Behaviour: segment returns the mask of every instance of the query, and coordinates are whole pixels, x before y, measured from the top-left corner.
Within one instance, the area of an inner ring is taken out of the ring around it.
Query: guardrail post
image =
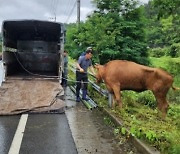
[[[3,75],[4,71],[3,68],[3,64],[0,60],[0,87],[2,85],[3,79],[4,73]]]
[[[7,65],[6,67],[5,63],[2,64],[3,72],[3,80],[4,82],[7,75]]]
[[[112,107],[112,100],[113,102],[112,98],[112,94],[110,93],[108,93],[108,101],[109,107]]]

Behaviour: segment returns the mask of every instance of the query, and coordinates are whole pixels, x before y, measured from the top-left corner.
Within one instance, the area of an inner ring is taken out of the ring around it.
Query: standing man
[[[77,63],[76,76],[77,85],[76,86],[76,101],[79,102],[80,102],[80,97],[79,95],[81,87],[81,81],[83,81],[83,92],[82,99],[87,101],[89,99],[85,96],[87,96],[88,78],[88,76],[87,71],[90,66],[90,68],[93,74],[95,74],[92,64],[91,57],[92,59],[92,50],[87,50],[84,56],[80,56]]]
[[[67,81],[68,67],[68,57],[67,52],[68,51],[64,50],[64,69],[62,73],[62,80],[61,85],[64,87],[68,86],[67,85]]]

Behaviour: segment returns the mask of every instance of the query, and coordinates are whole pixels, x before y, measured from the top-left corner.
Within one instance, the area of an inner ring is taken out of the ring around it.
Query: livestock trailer
[[[25,77],[31,76],[36,77],[58,77],[60,80],[63,68],[63,53],[64,49],[65,29],[63,24],[61,23],[47,21],[33,20],[5,20],[2,25],[2,60],[4,64],[5,68],[5,78],[10,76],[21,77]]]

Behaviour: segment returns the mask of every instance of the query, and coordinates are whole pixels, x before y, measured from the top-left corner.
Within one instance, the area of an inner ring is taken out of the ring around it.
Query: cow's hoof
[[[122,104],[119,104],[119,108],[122,108]]]

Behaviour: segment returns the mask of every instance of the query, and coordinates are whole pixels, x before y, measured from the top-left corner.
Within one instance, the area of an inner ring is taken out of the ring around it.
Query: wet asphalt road
[[[118,139],[117,140],[113,133],[113,129],[111,126],[105,125],[104,120],[104,116],[97,110],[90,111],[86,109],[82,103],[77,103],[74,101],[75,97],[73,93],[68,89],[66,89],[66,94],[65,101],[67,104],[67,108],[64,114],[29,114],[28,118],[19,152],[21,154],[77,154],[75,153],[84,154],[138,154],[137,150],[124,138]],[[0,116],[0,154],[7,154],[8,152],[19,122],[20,116]]]
[[[31,154],[53,154],[57,153],[62,154],[76,154],[77,152],[74,141],[72,137],[70,129],[68,123],[67,118],[65,114],[48,114],[41,114],[39,115],[32,115],[28,118],[28,122],[26,126],[25,134],[22,141],[20,152],[20,154],[30,153]]]
[[[22,142],[19,153],[22,154],[73,154],[77,154],[76,146],[72,137],[71,130],[70,130],[66,115],[64,114],[34,114],[30,115],[29,115],[24,134]],[[20,116],[4,116],[0,117],[0,154],[6,154],[8,153],[16,130],[18,125]]]
[[[17,127],[19,120],[20,116],[0,116],[0,154],[7,154],[8,152],[12,141]]]

